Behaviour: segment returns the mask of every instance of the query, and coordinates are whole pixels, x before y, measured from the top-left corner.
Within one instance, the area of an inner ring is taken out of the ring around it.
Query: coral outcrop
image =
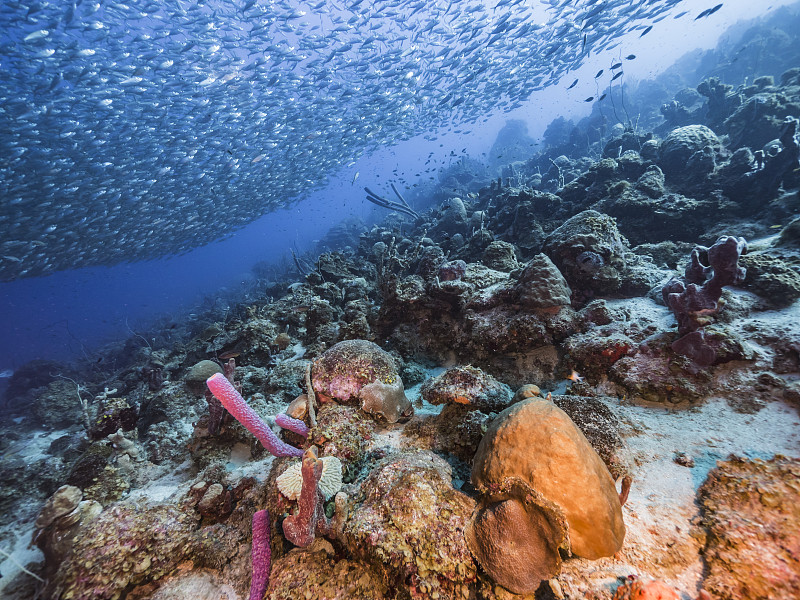
[[[451,368],[424,383],[420,391],[423,398],[428,402],[435,405],[444,404],[462,404],[486,412],[499,412],[510,404],[513,395],[511,389],[480,369],[470,366]]]
[[[340,538],[353,556],[370,564],[392,588],[406,589],[410,598],[456,598],[468,596],[470,587],[477,579],[476,566],[464,542],[464,530],[475,505],[474,500],[452,488],[450,467],[440,458],[430,452],[407,452],[390,456],[378,463],[361,485],[358,492],[349,502],[349,515]]]
[[[709,531],[704,556],[708,572],[702,587],[714,597],[726,600],[754,600],[760,598],[791,598],[800,596],[800,492],[800,460],[781,456],[766,461],[758,459],[750,460],[733,456],[724,461],[720,461],[699,490],[704,522]]]

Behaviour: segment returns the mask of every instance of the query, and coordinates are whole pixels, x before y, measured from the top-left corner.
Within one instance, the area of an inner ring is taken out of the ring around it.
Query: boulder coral
[[[692,157],[701,152],[706,148],[711,148],[712,151],[718,151],[720,147],[720,141],[712,130],[703,125],[688,125],[675,129],[665,138],[660,147],[659,165],[668,179],[685,176],[687,164]]]
[[[346,340],[336,344],[319,356],[312,364],[311,376],[315,393],[325,398],[338,400],[345,403],[356,398],[361,388],[375,381],[391,384],[399,377],[395,360],[375,343],[365,340]]]
[[[422,386],[421,392],[422,398],[433,405],[446,404],[462,404],[486,412],[497,412],[510,405],[513,394],[510,388],[482,370],[472,366],[468,365],[461,367],[455,367],[448,369],[439,375],[426,381]]]
[[[571,297],[571,291],[567,282],[555,264],[544,254],[538,254],[525,264],[514,287],[513,299],[524,308],[539,309],[548,309],[570,305]]]
[[[616,292],[622,285],[626,267],[627,240],[621,235],[613,218],[593,210],[586,210],[570,218],[552,232],[545,240],[543,251],[549,257],[562,273],[573,293],[580,292],[579,296],[604,295]]]
[[[606,466],[582,433],[565,412],[548,399],[532,398],[513,405],[499,414],[489,427],[479,446],[473,462],[472,482],[479,491],[491,495],[503,490],[510,478],[519,478],[548,501],[557,506],[563,513],[569,526],[569,542],[572,552],[582,557],[592,559],[614,555],[622,546],[625,534],[620,500],[612,478]]]
[[[347,340],[338,343],[319,356],[312,364],[311,375],[313,388],[323,402],[332,398],[344,403],[356,402],[368,413],[379,416],[392,423],[413,415],[413,408],[404,393],[403,384],[398,372],[398,366],[393,358],[376,344],[365,340]]]

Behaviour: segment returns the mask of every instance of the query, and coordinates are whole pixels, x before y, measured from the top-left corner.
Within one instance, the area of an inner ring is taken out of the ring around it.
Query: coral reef
[[[657,81],[611,85],[584,120],[553,120],[536,148],[521,123],[510,123],[499,136],[488,165],[461,156],[419,187],[394,187],[400,203],[370,194],[373,202],[399,212],[369,226],[355,219],[334,228],[315,249],[282,266],[260,263],[247,293],[204,306],[178,325],[104,349],[101,361],[71,365],[35,360],[10,376],[0,432],[0,549],[13,557],[3,564],[0,595],[10,597],[173,599],[440,598],[477,600],[686,597],[753,598],[797,596],[797,409],[800,405],[800,218],[797,123],[800,106],[795,30],[800,17],[784,10],[782,17],[717,50],[691,56]],[[35,549],[26,551],[14,540],[27,537],[33,527]]]
[[[420,392],[425,401],[435,405],[442,404],[462,404],[488,413],[501,411],[510,404],[512,397],[511,389],[480,369],[470,366],[450,368],[434,378],[427,380],[421,388]]]

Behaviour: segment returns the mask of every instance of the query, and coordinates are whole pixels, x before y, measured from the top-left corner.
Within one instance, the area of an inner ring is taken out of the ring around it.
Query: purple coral
[[[268,451],[275,456],[288,456],[299,457],[303,455],[303,451],[287,444],[281,440],[246,402],[230,381],[222,373],[217,373],[208,379],[206,383],[213,394],[232,415],[261,442]]]
[[[262,600],[268,586],[271,567],[271,554],[269,541],[270,519],[268,511],[264,509],[254,513],[252,521],[252,573],[249,600]]]
[[[739,257],[747,252],[747,242],[742,237],[722,236],[709,248],[698,246],[691,253],[691,264],[686,268],[684,279],[672,278],[662,289],[662,297],[677,319],[679,333],[682,337],[675,341],[672,346],[673,350],[691,358],[699,364],[706,366],[713,364],[716,359],[716,350],[709,344],[704,332],[696,331],[706,324],[710,316],[716,314],[723,286],[740,284],[745,278],[746,270],[738,265]],[[704,265],[700,258],[703,252],[707,253],[708,265]]]

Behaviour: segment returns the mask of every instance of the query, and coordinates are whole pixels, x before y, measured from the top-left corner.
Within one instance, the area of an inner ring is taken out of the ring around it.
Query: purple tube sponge
[[[302,437],[307,438],[310,431],[309,427],[302,421],[291,417],[284,413],[279,413],[275,418],[276,424],[282,428],[293,432],[302,436]]]
[[[662,289],[663,299],[676,317],[680,337],[671,345],[674,351],[691,359],[700,366],[710,366],[719,360],[719,343],[706,333],[702,328],[709,323],[718,310],[723,287],[742,283],[747,271],[737,263],[741,255],[747,253],[747,243],[742,237],[722,236],[709,248],[698,246],[691,253],[691,263],[687,268],[683,279],[673,278]],[[707,265],[702,262],[703,254],[707,257]]]
[[[699,246],[692,251],[690,266],[686,270],[683,280],[674,278],[667,283],[662,290],[663,300],[675,315],[678,322],[680,335],[684,335],[699,328],[707,322],[707,317],[716,313],[718,309],[718,302],[724,286],[739,284],[743,281],[746,273],[745,269],[737,264],[739,257],[747,252],[747,243],[742,237],[722,236],[709,249]],[[708,265],[704,265],[701,260],[701,252],[707,255]]]
[[[303,455],[303,451],[280,440],[270,428],[246,402],[241,395],[224,375],[217,373],[205,381],[208,387],[213,394],[232,415],[261,442],[268,451],[275,456],[286,456],[299,457]]]
[[[254,513],[252,521],[252,573],[249,600],[262,600],[268,586],[271,567],[270,532],[269,512],[265,509]]]

